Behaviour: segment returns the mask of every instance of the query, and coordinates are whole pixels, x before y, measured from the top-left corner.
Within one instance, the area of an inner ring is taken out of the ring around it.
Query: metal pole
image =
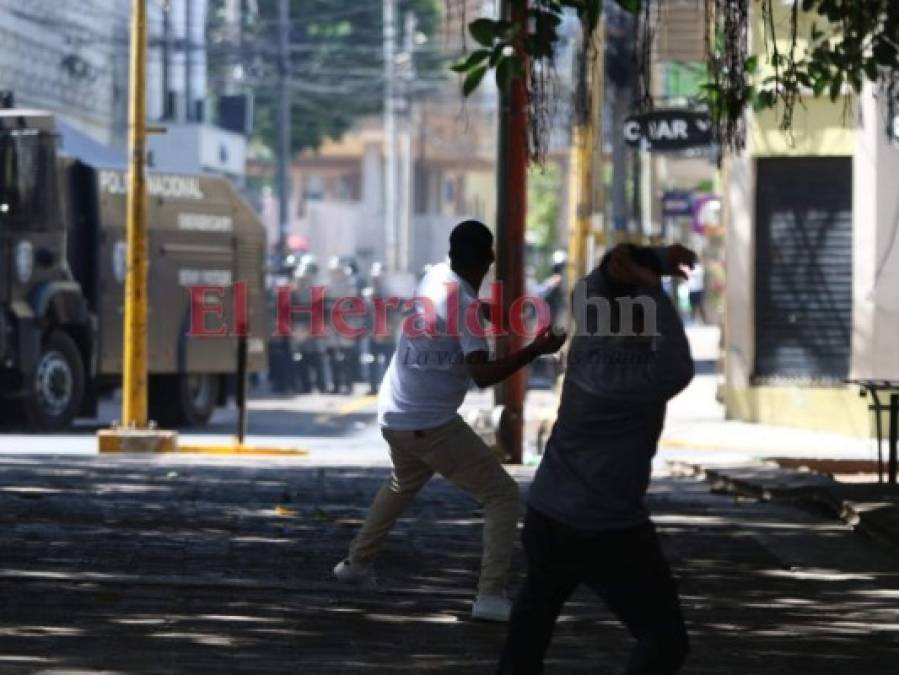
[[[655,230],[652,217],[654,173],[654,166],[651,153],[642,146],[639,157],[640,165],[640,210],[641,232],[641,241],[645,241],[649,237],[655,234]]]
[[[591,246],[588,252],[591,257],[588,263],[594,265],[602,252],[597,253],[596,248],[606,246],[608,241],[608,223],[606,219],[606,194],[604,177],[605,162],[603,154],[603,114],[606,98],[605,63],[605,50],[606,46],[604,21],[602,17],[600,26],[594,35],[595,46],[592,75],[590,83],[591,89],[590,95],[591,107],[590,124],[592,131],[588,158],[591,163],[591,219],[588,225],[591,232]],[[601,229],[595,232],[592,220],[594,214],[598,214]]]
[[[282,256],[286,253],[289,228],[291,131],[291,105],[289,85],[289,42],[290,34],[289,29],[290,15],[289,0],[279,0],[279,100],[278,123],[278,186],[279,208],[278,251]]]
[[[889,448],[888,482],[892,484],[897,484],[897,463],[899,463],[899,457],[897,457],[897,446],[899,446],[899,394],[894,393],[890,395],[889,428],[890,437]]]
[[[191,80],[193,68],[192,49],[192,28],[193,24],[192,9],[192,0],[184,0],[185,21],[184,46],[185,107],[185,121],[189,122],[193,120],[193,89]]]
[[[496,278],[503,288],[503,321],[507,330],[511,305],[524,294],[524,241],[527,204],[527,169],[528,159],[527,136],[527,93],[524,78],[515,78],[507,92],[500,92],[500,108],[498,162],[498,202],[496,247],[497,251]],[[504,447],[513,463],[521,463],[523,451],[523,409],[526,386],[526,369],[520,369],[499,386],[495,393],[497,404],[503,405],[505,410],[504,427],[501,434]],[[503,0],[503,16],[522,28],[518,31],[515,48],[518,54],[524,59],[523,39],[527,24],[527,0]],[[497,340],[498,356],[506,356],[522,348],[522,336],[510,332]]]
[[[162,55],[162,99],[163,111],[162,118],[167,120],[172,118],[171,101],[171,36],[172,32],[171,15],[171,5],[167,4],[163,6],[163,32]]]
[[[883,434],[881,413],[883,409],[876,388],[871,387],[869,391],[873,400],[873,404],[871,408],[874,412],[875,427],[877,438],[878,470],[878,483],[884,483],[884,467],[882,451]]]
[[[590,175],[588,149],[591,145],[590,138],[590,130],[587,124],[577,123],[572,128],[572,145],[570,159],[570,201],[569,218],[570,222],[569,245],[569,270],[568,287],[573,288],[577,281],[584,276],[586,271],[587,241],[590,214],[589,207],[584,190],[585,184],[589,187]]]
[[[601,46],[595,53],[582,44],[581,49],[584,53],[583,60],[577,65],[576,82],[577,89],[575,102],[576,120],[572,133],[572,145],[570,173],[570,210],[568,288],[573,288],[577,281],[585,275],[587,271],[592,214],[595,209],[594,173],[598,112],[601,107],[598,96],[601,84],[603,62]],[[588,35],[583,35],[582,40],[588,39]]]
[[[133,0],[131,29],[129,139],[130,163],[128,180],[126,234],[127,240],[127,262],[123,335],[123,389],[122,422],[125,427],[145,428],[147,424],[147,274],[148,239],[146,221],[146,194],[144,161],[146,156],[146,61],[147,37],[146,0]]]
[[[385,169],[384,234],[386,267],[391,272],[396,272],[398,268],[397,233],[397,211],[396,207],[398,183],[396,149],[397,141],[395,86],[396,36],[396,0],[383,0],[383,48],[385,84],[384,115],[385,139],[384,143]]]
[[[245,440],[248,425],[247,410],[247,370],[248,356],[247,327],[243,326],[238,338],[236,400],[238,408],[238,419],[237,434],[238,444],[242,446]]]
[[[612,117],[611,122],[613,130],[612,139],[611,225],[610,231],[614,233],[614,242],[610,241],[610,245],[622,239],[626,239],[628,230],[627,181],[628,176],[627,157],[627,148],[621,132],[626,117],[629,111],[629,106],[627,98],[627,88],[614,85],[611,93],[612,103]]]
[[[403,54],[404,58],[402,84],[402,98],[404,117],[404,123],[399,143],[400,147],[402,194],[399,223],[399,253],[398,267],[400,271],[407,272],[411,269],[412,230],[414,181],[412,140],[415,121],[412,98],[412,87],[415,78],[414,57],[417,23],[415,15],[411,12],[406,12],[404,22],[404,41]]]

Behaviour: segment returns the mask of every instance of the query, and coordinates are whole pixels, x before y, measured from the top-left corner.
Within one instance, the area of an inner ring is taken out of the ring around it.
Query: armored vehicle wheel
[[[215,409],[219,393],[219,379],[217,375],[209,374],[192,374],[180,376],[179,396],[181,405],[181,412],[185,423],[191,426],[202,426],[208,423]]]
[[[150,417],[163,427],[202,426],[208,422],[214,412],[219,396],[219,377],[214,374],[179,374],[177,375],[159,375],[150,377]]]
[[[81,355],[76,344],[65,332],[53,331],[45,336],[31,382],[32,393],[24,399],[24,410],[27,424],[33,431],[58,431],[70,425],[80,409],[85,392],[85,375]]]

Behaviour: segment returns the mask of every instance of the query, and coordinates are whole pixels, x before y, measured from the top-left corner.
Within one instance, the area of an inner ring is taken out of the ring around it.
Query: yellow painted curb
[[[757,450],[756,448],[744,445],[728,443],[718,443],[702,441],[687,441],[679,439],[670,439],[662,438],[659,442],[659,448],[668,449],[682,449],[710,451],[734,451],[753,452]]]
[[[374,395],[363,395],[346,403],[332,411],[324,411],[315,417],[315,424],[326,424],[339,417],[352,414],[361,410],[376,402],[378,396]]]
[[[337,409],[337,415],[346,415],[351,414],[360,410],[375,402],[377,400],[377,396],[373,395],[364,395],[345,404]]]
[[[820,451],[820,447],[812,446],[790,445],[788,448],[784,446],[763,446],[718,442],[720,443],[686,441],[679,439],[668,439],[662,438],[659,443],[659,449],[680,449],[702,451],[742,452],[757,456],[773,456],[779,454],[798,452],[806,455],[813,456]]]
[[[280,447],[257,447],[235,442],[231,444],[202,444],[179,443],[177,433],[172,431],[111,429],[98,431],[99,452],[112,454],[135,453],[173,453],[217,455],[278,456],[308,456],[309,449]]]
[[[179,444],[177,449],[172,452],[181,453],[215,455],[278,456],[308,456],[310,451],[302,448],[267,448],[236,444],[230,445],[201,445]]]
[[[144,453],[177,452],[177,432],[151,429],[110,429],[98,431],[98,447],[100,453]]]

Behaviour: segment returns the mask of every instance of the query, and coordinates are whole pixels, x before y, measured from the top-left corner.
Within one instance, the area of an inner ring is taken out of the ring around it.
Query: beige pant
[[[519,497],[517,485],[483,441],[459,416],[450,422],[432,429],[417,432],[382,429],[382,434],[389,444],[393,468],[392,474],[381,487],[373,503],[365,522],[350,547],[350,561],[364,564],[372,560],[393,526],[420,490],[436,472],[480,502],[484,509],[483,554],[479,585],[479,593],[498,594],[504,593],[513,550],[519,512]]]

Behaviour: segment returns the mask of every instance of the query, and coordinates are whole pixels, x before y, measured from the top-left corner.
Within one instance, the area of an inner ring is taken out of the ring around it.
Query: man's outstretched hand
[[[486,351],[477,351],[469,354],[464,358],[470,374],[478,387],[483,388],[494,385],[504,380],[517,370],[527,365],[540,356],[557,352],[565,341],[567,335],[563,333],[556,335],[551,325],[541,329],[532,342],[523,348],[507,356],[494,360],[490,360],[490,354]]]
[[[637,263],[634,259],[628,246],[624,245],[618,245],[611,251],[608,261],[608,272],[613,280],[630,286],[645,287],[657,286],[660,282],[660,276],[654,271]],[[657,249],[665,258],[665,265],[671,276],[687,279],[689,275],[688,270],[693,268],[698,260],[697,254],[688,248],[680,244],[673,244],[661,249]]]
[[[567,336],[564,332],[556,334],[551,324],[540,331],[536,336],[531,344],[531,348],[540,355],[556,353],[563,345]]]
[[[692,270],[698,261],[698,257],[696,253],[690,249],[680,244],[673,244],[665,248],[668,267],[671,271],[671,275],[684,279],[689,277],[688,269]]]

